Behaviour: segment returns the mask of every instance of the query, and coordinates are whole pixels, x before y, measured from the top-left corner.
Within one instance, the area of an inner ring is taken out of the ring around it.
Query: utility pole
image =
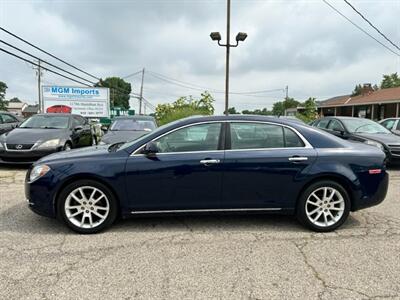
[[[142,113],[143,96],[143,92],[144,78],[145,68],[143,68],[142,72],[141,87],[140,91],[139,106],[139,115],[143,114]]]
[[[39,58],[38,63],[37,69],[38,83],[38,96],[39,110],[40,112],[44,112],[44,106],[41,95],[41,77],[42,73],[41,68],[41,61]]]
[[[288,84],[285,88],[286,95],[285,100],[289,99],[288,98]]]
[[[236,44],[230,44],[230,20],[231,4],[231,0],[227,0],[227,31],[226,44],[221,44],[221,34],[218,32],[211,32],[210,36],[213,41],[217,41],[219,46],[226,47],[226,58],[225,91],[225,114],[228,115],[229,103],[229,81],[230,59],[230,47],[238,47],[239,42],[243,42],[247,37],[247,34],[243,32],[239,32],[236,37]]]
[[[229,79],[230,59],[230,16],[231,4],[231,0],[227,0],[227,27],[226,46],[227,44],[226,51],[226,66],[225,87],[225,115],[228,115],[229,103]]]

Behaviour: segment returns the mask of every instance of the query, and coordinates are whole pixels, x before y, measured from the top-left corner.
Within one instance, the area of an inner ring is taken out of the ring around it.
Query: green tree
[[[110,95],[111,107],[120,107],[124,109],[129,109],[129,103],[130,95],[132,91],[131,84],[125,81],[119,77],[109,77],[103,80],[102,79],[94,86],[101,87],[106,87],[110,88]]]
[[[182,97],[178,98],[175,102],[171,103],[162,104],[158,104],[156,108],[155,117],[159,125],[163,125],[176,120],[190,116],[195,115],[212,115],[214,112],[214,108],[213,104],[214,100],[209,92],[205,91],[205,92],[201,94],[201,99],[195,99],[191,96],[187,97]]]
[[[6,89],[8,88],[6,84],[5,83],[0,81],[0,110],[6,110],[7,108],[6,102],[5,99]]]
[[[306,123],[308,123],[314,120],[318,117],[316,99],[312,97],[309,97],[301,106],[305,108],[304,109],[303,111],[296,114],[296,118],[297,117],[302,120]]]
[[[352,97],[360,95],[362,92],[362,88],[361,84],[358,84],[358,86],[357,84],[351,94]]]
[[[383,79],[380,86],[382,90],[383,89],[392,88],[396,87],[400,87],[400,79],[397,73],[398,72],[387,75],[383,75]]]
[[[240,112],[236,111],[235,107],[231,107],[229,108],[228,109],[228,114],[240,114]],[[225,115],[225,110],[224,113]]]
[[[244,110],[243,109],[242,114],[251,115],[272,115],[272,111],[270,111],[266,108],[262,108],[264,109],[259,110],[261,109],[255,109],[254,111],[248,110]]]
[[[14,97],[10,99],[9,102],[14,103],[21,103],[22,102],[19,98],[15,97]]]
[[[278,116],[284,115],[285,109],[283,102],[284,101],[278,101],[273,104],[272,113],[273,115]]]

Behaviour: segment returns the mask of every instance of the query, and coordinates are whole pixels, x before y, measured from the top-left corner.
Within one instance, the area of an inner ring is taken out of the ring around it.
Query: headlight
[[[37,147],[39,148],[53,148],[58,146],[60,142],[60,139],[51,139],[53,140],[49,140],[44,142]]]
[[[380,143],[372,140],[367,140],[363,142],[369,145],[374,146],[379,148],[383,151],[385,150],[384,146]]]
[[[103,141],[101,141],[97,144],[101,145],[105,145],[107,144]]]
[[[50,167],[46,165],[36,165],[31,171],[29,181],[32,182],[39,178],[43,176],[50,171]]]
[[[4,147],[2,143],[0,141],[0,149],[3,149]]]

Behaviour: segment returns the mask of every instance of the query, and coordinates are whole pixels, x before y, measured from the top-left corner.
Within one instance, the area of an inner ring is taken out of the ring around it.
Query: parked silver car
[[[23,120],[23,119],[9,112],[6,112],[0,111],[0,135],[9,131],[10,131],[18,126]]]
[[[395,134],[400,135],[400,118],[389,118],[387,119],[386,119],[379,121],[380,124],[386,128],[391,131]]]

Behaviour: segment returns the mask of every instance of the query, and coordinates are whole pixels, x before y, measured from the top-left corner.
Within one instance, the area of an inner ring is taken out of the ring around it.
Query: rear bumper
[[[59,149],[57,148],[54,148],[50,149],[39,150],[25,151],[10,151],[0,150],[0,164],[15,164],[26,165],[31,164],[43,157],[48,155],[59,151]]]
[[[354,211],[366,208],[380,204],[385,198],[388,190],[389,181],[389,177],[388,173],[384,172],[384,174],[382,174],[382,178],[378,185],[376,189],[371,188],[374,190],[372,193],[363,194],[365,195],[360,198],[356,199],[353,199],[352,207],[352,211]]]

